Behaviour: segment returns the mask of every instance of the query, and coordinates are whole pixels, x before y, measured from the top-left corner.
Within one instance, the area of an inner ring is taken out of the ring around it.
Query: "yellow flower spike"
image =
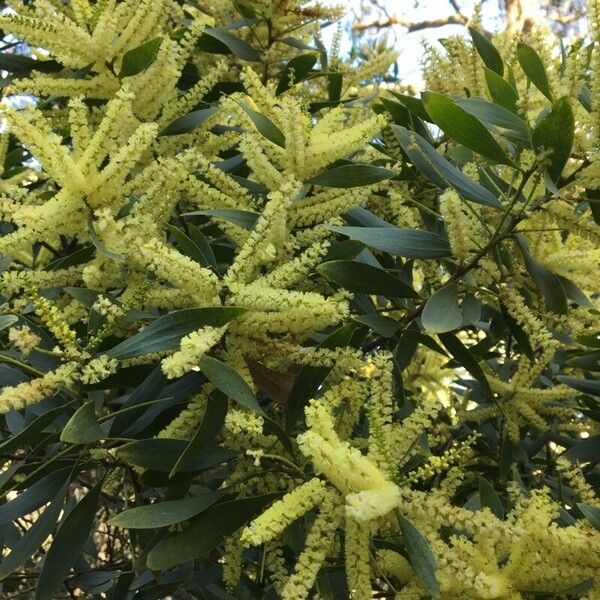
[[[323,501],[327,493],[324,482],[317,478],[314,478],[286,494],[282,499],[277,501],[269,508],[253,521],[243,530],[241,538],[242,543],[247,546],[257,546],[273,539],[292,523]]]
[[[315,583],[317,575],[327,557],[332,549],[336,530],[342,520],[341,499],[336,492],[329,490],[323,499],[319,507],[319,513],[315,519],[306,538],[305,545],[297,561],[293,572],[280,593],[282,600],[303,600],[307,598]]]

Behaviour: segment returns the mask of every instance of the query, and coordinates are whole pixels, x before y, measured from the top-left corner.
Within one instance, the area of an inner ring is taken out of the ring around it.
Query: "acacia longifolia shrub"
[[[340,33],[328,49],[320,37],[321,26],[341,17],[343,11],[297,0],[32,0],[12,0],[0,15],[2,82],[0,288],[0,456],[0,574],[3,598],[143,600],[164,598],[243,599],[600,599],[600,377],[600,311],[600,1],[589,0],[587,38],[559,42],[544,26],[489,35],[475,16],[469,31],[424,48],[424,92],[416,95],[389,74],[396,54],[381,44],[365,45],[348,60],[339,55]]]

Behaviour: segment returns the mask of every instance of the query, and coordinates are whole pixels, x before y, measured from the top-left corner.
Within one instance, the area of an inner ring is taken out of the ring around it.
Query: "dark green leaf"
[[[421,95],[423,103],[427,111],[435,123],[452,139],[494,162],[514,166],[514,164],[488,130],[477,118],[462,108],[452,100],[444,95],[433,92],[426,92]]]
[[[386,168],[365,164],[347,164],[326,171],[308,181],[310,184],[336,188],[350,188],[370,185],[387,179],[391,179],[397,176],[396,172]]]
[[[251,519],[273,501],[282,495],[277,493],[228,501],[213,506],[191,522],[189,526],[181,533],[170,535],[160,541],[148,554],[147,567],[153,570],[159,570],[166,569],[201,556],[222,542],[224,536],[231,534]]]
[[[129,464],[151,470],[165,472],[171,472],[181,455],[188,446],[188,441],[162,438],[148,438],[127,443],[119,447],[115,452],[116,457]],[[188,472],[205,470],[232,459],[238,455],[234,451],[219,447],[204,449],[201,454],[189,460],[180,470]]]
[[[13,547],[9,555],[7,555],[0,565],[0,581],[15,571],[21,565],[33,555],[48,537],[58,520],[62,509],[65,497],[69,487],[70,479],[67,479],[49,505],[35,521],[33,524]]]
[[[561,455],[572,462],[580,461],[578,462],[584,462],[597,461],[600,454],[600,435],[595,435],[595,436],[584,439],[578,442]]]
[[[138,529],[148,529],[166,527],[189,519],[199,514],[211,506],[228,492],[225,488],[221,490],[212,491],[180,500],[173,500],[132,508],[112,517],[108,522],[111,525],[123,528]]]
[[[342,73],[330,73],[328,76],[328,96],[330,101],[337,102],[340,100],[342,91],[343,81],[343,77]]]
[[[530,81],[552,102],[553,99],[546,71],[542,61],[535,49],[524,42],[519,42],[517,50],[517,54],[518,62]]]
[[[63,66],[55,60],[38,60],[29,56],[16,54],[5,52],[0,52],[0,69],[5,70],[9,73],[20,76],[26,75],[33,70],[44,72],[57,72],[62,70]]]
[[[155,320],[143,330],[106,352],[109,357],[121,359],[129,358],[170,349],[177,347],[182,337],[204,326],[220,327],[245,312],[245,309],[234,307],[207,307],[205,308],[191,308],[174,311]]]
[[[203,250],[199,248],[193,240],[180,229],[172,225],[167,225],[167,228],[175,239],[175,244],[181,252],[196,262],[205,266],[207,266],[206,258]]]
[[[255,225],[259,215],[256,213],[249,211],[237,209],[204,209],[183,214],[185,217],[202,215],[211,216],[218,219],[222,219],[248,229],[253,229]]]
[[[380,335],[386,338],[391,338],[400,330],[401,324],[397,321],[389,317],[382,315],[375,314],[371,315],[362,315],[357,317],[353,320],[366,325],[375,331]]]
[[[448,332],[439,334],[438,337],[444,346],[456,361],[470,373],[482,386],[486,395],[491,398],[494,396],[486,376],[478,361],[473,354],[461,341],[457,336]]]
[[[285,149],[285,136],[273,121],[264,115],[252,109],[242,102],[238,103],[249,117],[261,135],[273,143]]]
[[[574,140],[575,119],[569,99],[564,96],[554,104],[551,112],[538,123],[532,134],[532,140],[534,147],[537,151],[546,150],[552,150],[548,172],[553,181],[557,181],[561,174],[570,156]]]
[[[452,165],[425,140],[421,136],[400,126],[392,125],[391,127],[398,141],[412,162],[433,184],[442,189],[452,186],[458,191],[461,196],[468,200],[496,208],[502,208],[501,202],[486,188],[469,178]]]
[[[63,429],[60,438],[62,442],[74,444],[87,444],[95,442],[106,436],[99,424],[95,414],[94,401],[88,401],[75,412]]]
[[[582,503],[578,503],[577,506],[579,509],[594,527],[598,530],[600,530],[600,508],[599,508]]]
[[[19,449],[34,442],[39,434],[61,414],[65,411],[65,406],[59,406],[45,412],[34,420],[21,431],[0,443],[0,453],[9,454],[15,449]]]
[[[389,227],[346,227],[332,226],[331,229],[352,239],[357,240],[369,246],[396,256],[419,259],[442,258],[450,256],[450,248],[448,242],[435,233],[420,230],[402,229],[390,225]]]
[[[469,27],[469,31],[471,35],[474,45],[478,53],[487,67],[502,77],[504,72],[504,65],[500,54],[494,45],[489,40],[487,37],[472,27]]]
[[[0,506],[0,525],[9,523],[22,516],[27,515],[41,507],[53,498],[59,492],[70,472],[70,469],[61,469],[53,471],[42,477],[13,499],[1,505]]]
[[[208,27],[203,29],[203,32],[198,44],[201,49],[213,50],[215,46],[211,46],[207,39],[212,38],[227,48],[236,56],[241,59],[250,62],[256,62],[260,61],[260,54],[244,41],[228,32],[222,29],[210,28]]]
[[[68,574],[71,568],[81,553],[92,528],[100,494],[102,489],[103,479],[72,509],[59,528],[46,555],[38,581],[34,600],[50,600],[56,597],[54,594]]]
[[[463,315],[458,303],[458,289],[455,283],[440,288],[427,300],[421,316],[422,323],[426,330],[432,333],[441,333],[451,331],[461,326],[463,319]]]
[[[480,98],[456,99],[456,104],[468,112],[476,117],[492,131],[497,134],[523,142],[529,142],[529,132],[525,121],[506,108],[492,103]]]
[[[94,246],[88,246],[74,252],[64,257],[59,258],[47,264],[43,269],[45,271],[49,271],[66,268],[87,262],[89,260],[94,256],[95,250]]]
[[[408,558],[416,573],[427,592],[435,599],[439,599],[440,595],[439,587],[436,577],[437,561],[426,539],[419,531],[409,519],[397,511],[397,515]]]
[[[494,102],[499,105],[516,114],[518,112],[517,108],[518,92],[513,86],[492,70],[485,68],[485,76],[488,89]]]
[[[0,330],[2,330],[12,326],[13,325],[18,322],[19,318],[15,315],[0,315]]]
[[[302,416],[304,409],[308,402],[314,395],[330,370],[330,367],[319,367],[303,366],[295,382],[287,405],[286,424],[287,431],[291,431],[297,422]],[[350,343],[354,329],[353,324],[346,324],[335,330],[324,339],[317,347],[321,349],[334,349],[340,347],[346,346]]]
[[[166,136],[179,135],[191,132],[197,127],[219,111],[218,107],[211,107],[203,109],[197,110],[182,116],[170,123],[159,135]]]
[[[138,74],[147,69],[155,60],[162,42],[162,38],[158,37],[144,43],[141,45],[125,53],[123,57],[121,69],[119,76],[121,78],[133,76]]]
[[[587,379],[583,379],[567,376],[560,375],[556,377],[559,381],[584,394],[600,397],[600,380]]]
[[[196,432],[186,448],[177,461],[169,475],[170,478],[174,477],[190,459],[196,456],[203,450],[213,444],[224,423],[227,412],[227,401],[219,394],[211,394],[208,400],[202,421]]]
[[[425,108],[421,99],[391,91],[392,94],[402,102],[407,109],[421,119],[425,121],[433,123],[432,119]]]
[[[568,299],[574,303],[583,306],[592,308],[593,304],[584,292],[575,284],[570,280],[560,275],[555,275],[560,282]]]
[[[282,71],[276,91],[276,95],[279,95],[289,89],[291,80],[293,79],[293,85],[305,79],[316,63],[318,59],[318,54],[314,53],[297,55],[290,60]]]
[[[533,258],[529,251],[526,243],[520,235],[517,235],[517,240],[523,253],[525,264],[540,293],[544,298],[547,309],[560,314],[565,314],[568,308],[567,299],[564,289],[559,279],[553,273],[540,263]]]
[[[230,365],[210,356],[204,356],[200,361],[199,366],[201,370],[210,382],[223,393],[237,403],[257,413],[262,415],[263,412],[251,388],[241,376]]]
[[[350,291],[367,294],[378,294],[390,297],[418,297],[417,293],[405,283],[382,269],[357,261],[341,261],[329,261],[318,266],[316,270],[325,278]]]
[[[488,507],[497,518],[504,519],[505,513],[504,507],[500,499],[491,484],[485,478],[479,477],[479,493],[482,507]]]

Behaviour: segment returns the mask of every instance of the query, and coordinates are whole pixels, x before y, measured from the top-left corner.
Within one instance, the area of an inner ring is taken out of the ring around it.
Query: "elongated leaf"
[[[4,504],[0,505],[0,526],[9,523],[20,517],[27,515],[36,510],[51,500],[59,492],[70,472],[70,469],[59,469],[44,476],[31,485],[17,496]]]
[[[493,393],[484,372],[475,356],[461,341],[455,334],[447,332],[437,335],[446,349],[459,364],[463,367],[481,384],[486,395],[492,399]]]
[[[329,261],[318,266],[316,270],[327,279],[348,290],[353,292],[369,294],[378,294],[390,297],[418,297],[418,295],[412,288],[396,277],[383,270],[361,262],[339,260],[341,261]]]
[[[210,216],[228,221],[247,229],[253,229],[259,216],[257,213],[249,211],[237,209],[203,209],[201,210],[185,213],[181,216],[192,216],[201,215]]]
[[[66,268],[87,262],[89,260],[94,256],[95,250],[94,246],[92,245],[80,249],[66,256],[57,259],[47,264],[43,269],[45,271],[51,271]]]
[[[600,454],[600,435],[595,435],[595,436],[584,439],[578,442],[561,455],[572,462],[580,461],[578,462],[584,462],[597,461]]]
[[[354,240],[359,241],[369,246],[396,256],[419,259],[442,258],[450,256],[451,251],[448,242],[435,233],[421,230],[401,229],[393,226],[385,227],[349,227],[331,226],[330,229],[338,233],[345,235]]]
[[[456,104],[477,118],[495,133],[524,142],[529,142],[529,134],[526,122],[506,108],[497,105],[480,98],[456,99]]]
[[[400,330],[401,324],[389,317],[382,315],[375,314],[371,315],[361,315],[353,320],[366,325],[375,331],[380,335],[386,338],[391,338]]]
[[[179,250],[184,254],[193,260],[204,266],[207,266],[206,258],[202,249],[200,249],[192,239],[180,229],[172,225],[166,226],[175,239],[175,242]]]
[[[118,448],[115,453],[118,458],[131,465],[162,472],[171,472],[181,455],[188,446],[188,442],[182,440],[159,438],[151,438],[127,443]],[[188,472],[205,470],[232,459],[237,455],[234,451],[218,447],[204,449],[201,454],[188,461],[180,470]]]
[[[86,444],[95,442],[106,436],[99,424],[95,414],[94,401],[88,401],[83,406],[78,409],[65,426],[59,439],[63,442],[74,444]]]
[[[584,394],[600,397],[600,380],[584,379],[560,375],[556,378],[561,382],[578,391]]]
[[[237,403],[259,414],[263,414],[262,409],[258,403],[253,391],[243,378],[229,365],[213,357],[205,356],[201,359],[199,366],[202,371],[209,381],[218,389]]]
[[[494,102],[515,114],[518,112],[517,107],[518,93],[516,89],[498,74],[488,68],[485,68],[485,75],[487,87]]]
[[[400,100],[409,111],[413,113],[421,119],[428,122],[433,123],[432,119],[425,108],[421,99],[406,95],[401,94],[390,90],[393,95]]]
[[[199,514],[211,506],[228,493],[226,489],[211,491],[184,499],[159,502],[149,505],[132,508],[112,517],[108,522],[114,526],[133,529],[148,529],[164,527],[187,520]]]
[[[500,519],[504,519],[505,513],[504,507],[500,499],[491,484],[485,479],[481,477],[479,479],[479,493],[482,506],[487,507],[491,510],[494,515]]]
[[[15,571],[21,565],[31,557],[48,537],[55,526],[62,510],[65,497],[68,490],[70,479],[68,478],[49,505],[36,520],[33,524],[13,547],[9,555],[4,559],[0,565],[0,581]]]
[[[412,162],[433,184],[442,189],[452,186],[457,190],[462,197],[468,200],[496,208],[502,208],[502,204],[491,192],[481,185],[467,177],[442,156],[425,140],[417,134],[397,125],[390,125],[398,141]]]
[[[122,78],[136,75],[147,69],[155,60],[162,42],[162,38],[158,37],[144,43],[137,47],[125,53],[123,57],[121,69],[119,76]]]
[[[504,64],[500,54],[496,48],[486,36],[472,27],[469,27],[469,31],[471,35],[474,45],[478,53],[487,67],[502,77],[504,73]]]
[[[198,43],[200,49],[211,51],[215,51],[215,46],[210,44],[210,38],[218,42],[236,56],[241,59],[250,62],[255,62],[260,61],[260,54],[244,41],[230,33],[222,29],[212,28],[207,27],[203,29],[203,33]]]
[[[13,325],[18,322],[19,318],[15,315],[0,315],[0,330],[2,330],[12,326]]]
[[[318,54],[314,53],[297,55],[287,63],[280,77],[278,85],[276,89],[276,95],[279,95],[289,89],[291,80],[295,84],[305,79],[316,63],[318,59]]]
[[[517,50],[517,57],[520,65],[530,81],[552,102],[553,99],[546,71],[542,61],[535,49],[524,42],[519,42]]]
[[[37,585],[35,596],[35,600],[51,600],[73,565],[81,553],[93,525],[103,481],[100,481],[71,511],[60,526],[46,555]]]
[[[264,115],[252,109],[242,102],[239,103],[254,125],[261,135],[273,143],[285,149],[285,136],[273,121]]]
[[[432,333],[441,333],[454,330],[461,326],[463,319],[463,315],[458,303],[458,289],[455,283],[440,288],[427,300],[421,316],[422,323],[426,330]]]
[[[196,432],[186,448],[177,461],[169,475],[170,478],[174,477],[190,459],[197,455],[204,449],[213,444],[224,423],[227,412],[227,402],[223,397],[217,394],[212,394],[208,399],[207,404],[202,421]]]
[[[179,135],[189,133],[219,111],[218,107],[211,107],[191,112],[178,118],[169,124],[160,134],[162,136],[168,136]]]
[[[552,180],[556,182],[560,176],[570,156],[574,140],[575,118],[569,99],[564,96],[554,104],[551,112],[542,119],[535,128],[532,134],[533,147],[538,151],[543,149],[552,150],[551,162],[548,171]]]
[[[286,422],[286,430],[290,432],[303,414],[304,409],[308,402],[314,395],[332,367],[318,367],[304,366],[296,379],[287,405]],[[353,324],[346,324],[335,330],[324,339],[317,347],[321,349],[333,349],[346,346],[350,343],[354,329]]]
[[[342,188],[350,188],[370,185],[387,179],[391,179],[397,176],[396,172],[386,168],[365,164],[349,164],[333,168],[312,178],[308,183],[325,187]]]
[[[5,70],[12,74],[22,76],[33,70],[44,72],[57,72],[63,70],[63,66],[55,60],[37,60],[29,56],[4,52],[0,52],[0,69]]]
[[[116,252],[109,250],[101,241],[96,233],[93,220],[91,211],[88,216],[88,233],[90,237],[90,240],[98,252],[111,259],[117,262],[124,262],[126,257]],[[64,268],[63,264],[60,268]]]
[[[38,435],[60,415],[65,411],[65,406],[60,406],[49,410],[38,417],[17,434],[12,436],[0,443],[0,453],[9,454],[15,449],[22,448],[29,444],[34,443]]]
[[[427,111],[436,124],[452,139],[494,162],[514,166],[513,162],[506,154],[485,126],[475,117],[446,96],[433,92],[424,92],[422,96],[423,103]]]
[[[155,570],[166,569],[201,556],[220,543],[224,536],[231,534],[261,511],[281,495],[276,493],[224,502],[211,507],[198,517],[194,519],[182,533],[172,534],[163,539],[150,551],[147,561],[148,568]]]
[[[440,593],[438,583],[436,577],[437,561],[426,539],[419,531],[412,522],[398,511],[397,514],[400,527],[405,544],[406,552],[408,556],[409,560],[421,582],[429,594],[436,599],[440,597]]]
[[[568,308],[567,299],[564,289],[559,279],[548,269],[533,258],[529,251],[526,242],[519,234],[516,237],[522,251],[526,267],[535,283],[540,293],[544,298],[547,309],[560,314],[565,314]]]
[[[578,503],[577,506],[579,509],[594,527],[598,530],[600,530],[600,510],[599,508],[582,503]]]
[[[245,312],[245,309],[234,307],[209,307],[205,308],[194,308],[178,310],[163,316],[153,322],[143,330],[114,347],[105,353],[110,357],[120,359],[130,358],[177,347],[182,337],[204,326],[220,327]]]

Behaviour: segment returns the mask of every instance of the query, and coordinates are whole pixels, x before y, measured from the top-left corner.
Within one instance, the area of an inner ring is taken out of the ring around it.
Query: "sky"
[[[395,27],[390,33],[388,41],[400,54],[398,61],[400,72],[400,79],[405,83],[409,83],[417,87],[421,84],[420,72],[421,42],[424,39],[431,43],[435,43],[440,38],[458,34],[463,30],[464,26],[454,25],[407,33],[403,27]],[[379,5],[385,8],[389,14],[393,14],[414,21],[419,21],[454,14],[454,10],[447,0],[421,0],[418,7],[414,8],[414,0],[379,0]],[[495,31],[500,27],[499,12],[497,0],[491,0],[483,3],[483,26],[490,31]],[[352,22],[352,9],[357,10],[360,5],[360,0],[346,0],[342,3],[348,7],[347,23]],[[467,16],[473,15],[473,8],[478,0],[461,0],[460,5]],[[325,41],[329,41],[336,30],[334,25],[323,30],[323,37]],[[348,49],[348,34],[346,34],[342,50]],[[330,4],[340,5],[340,0],[331,0]]]

